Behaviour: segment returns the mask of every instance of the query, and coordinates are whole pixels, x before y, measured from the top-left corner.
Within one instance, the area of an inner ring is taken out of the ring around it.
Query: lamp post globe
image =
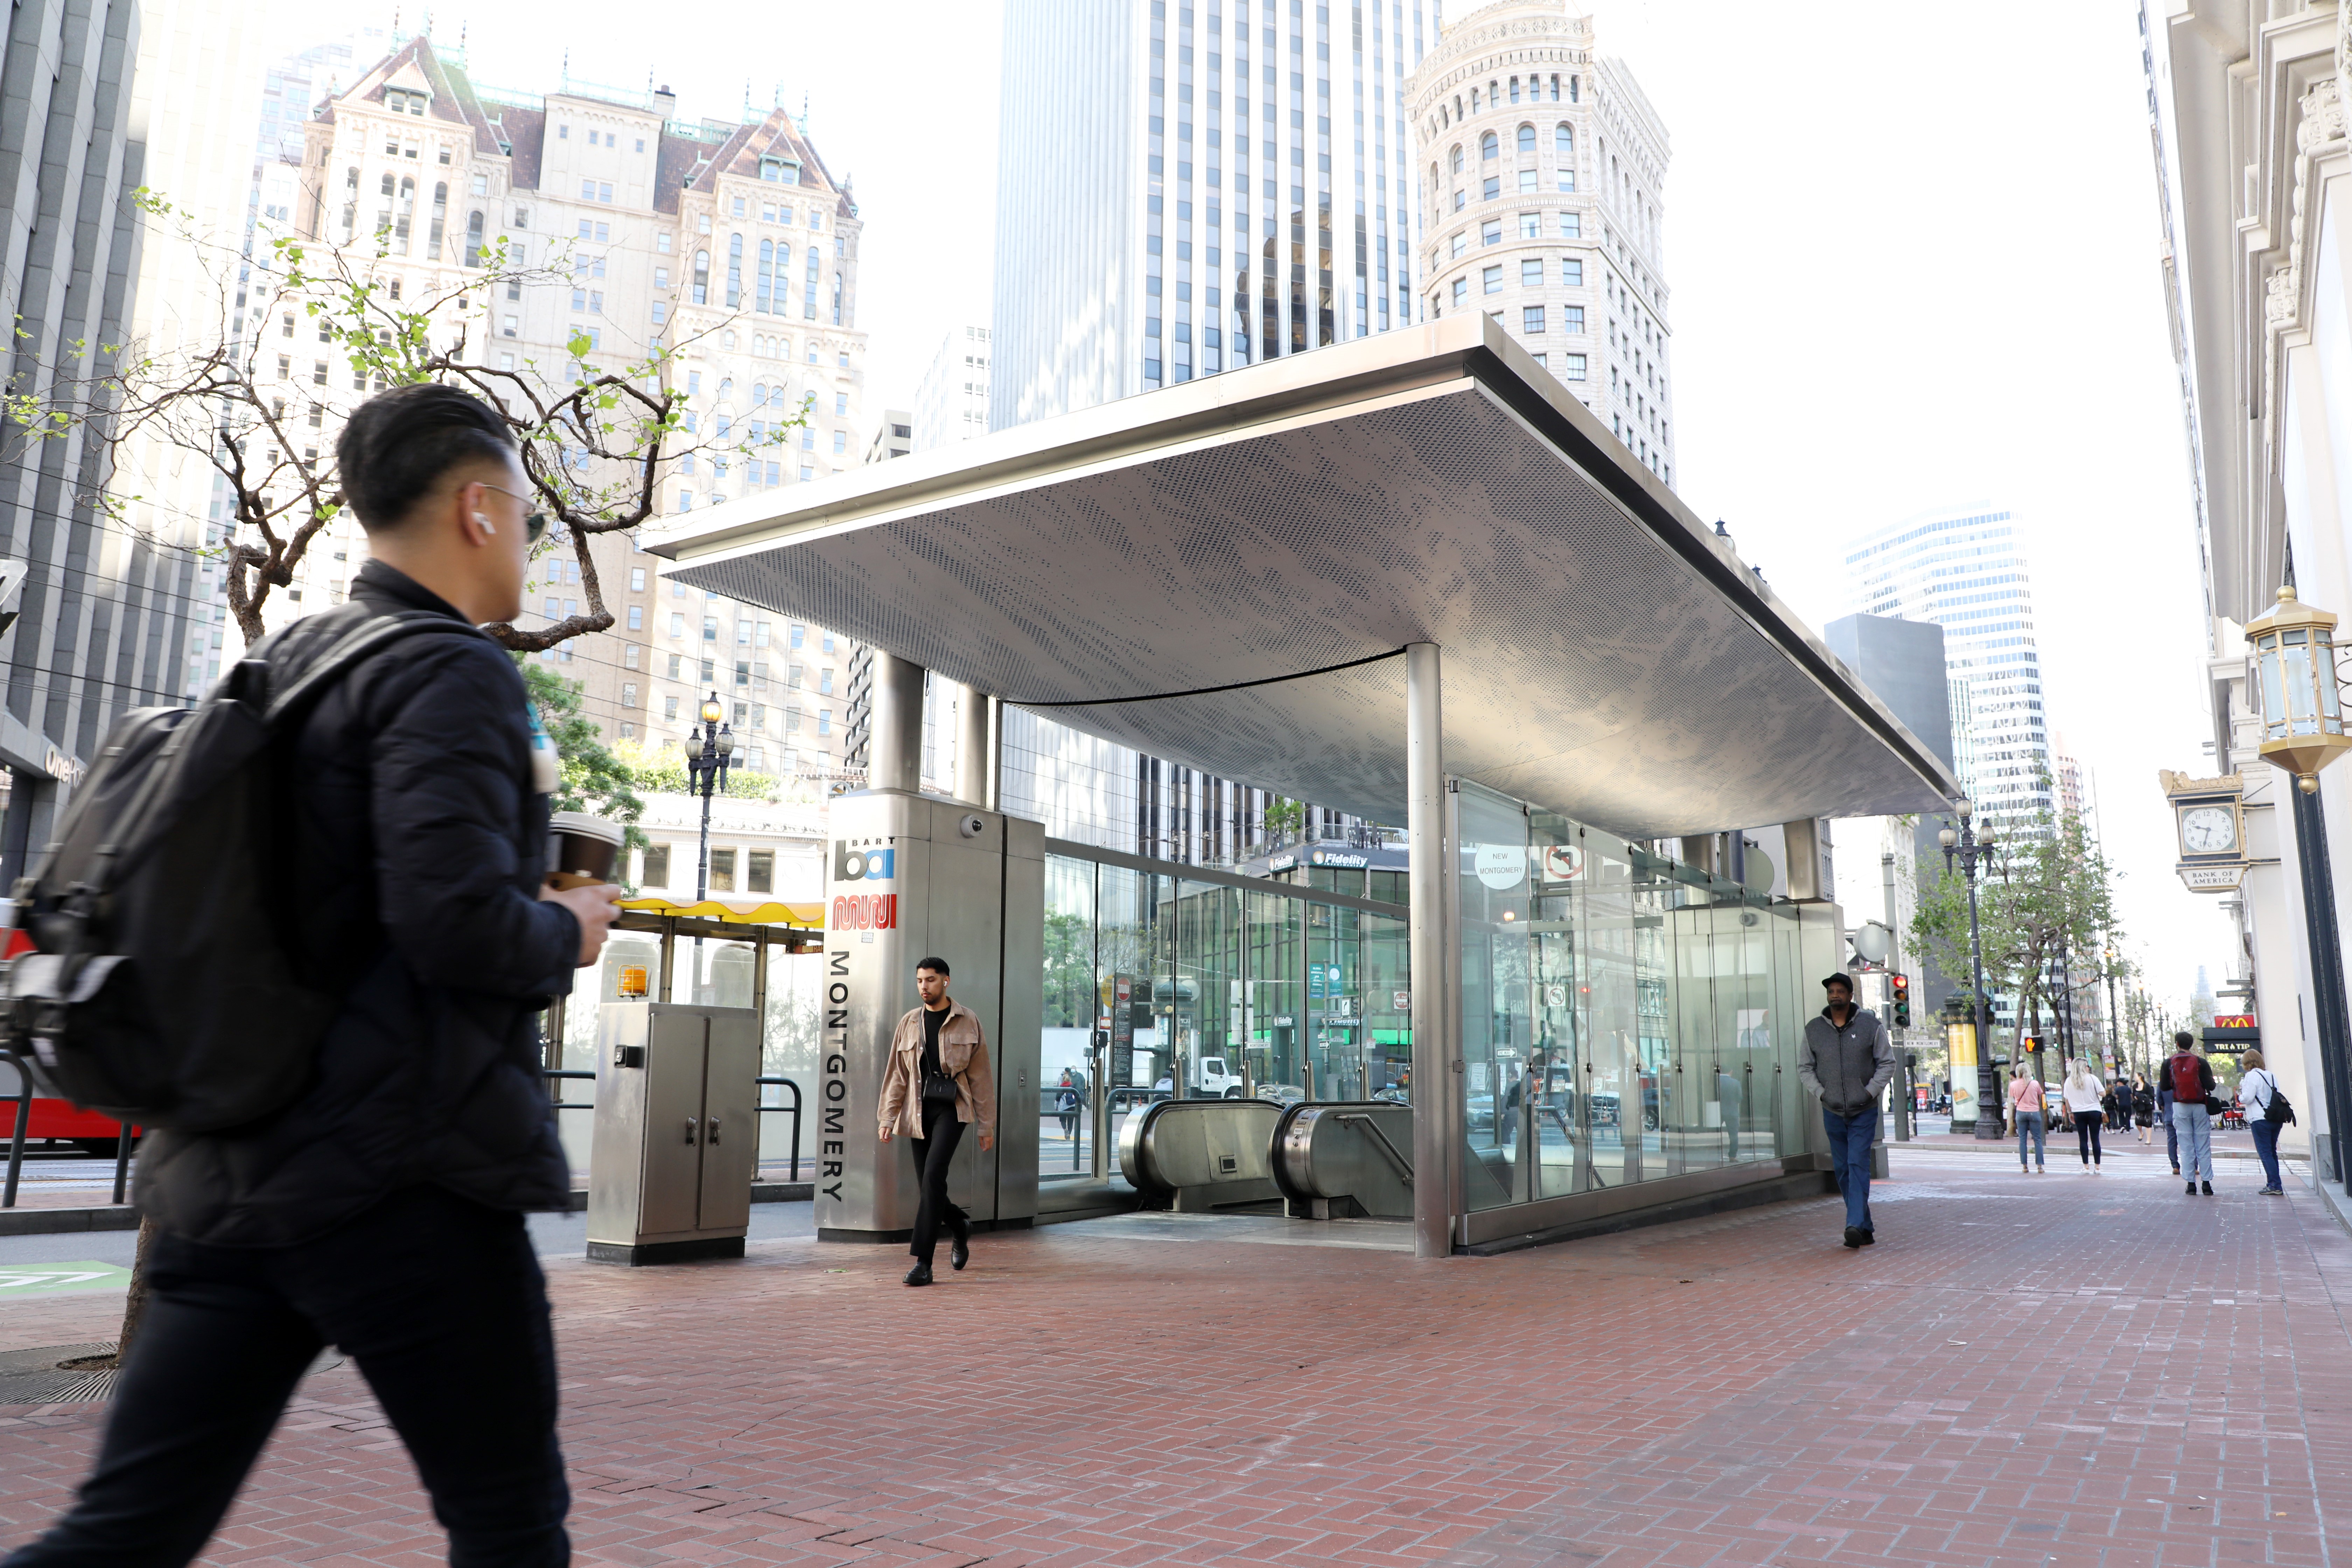
[[[1957,831],[1948,826],[1938,831],[1938,842],[1949,870],[1958,869],[1967,883],[1970,922],[1971,1008],[1978,1079],[1975,1136],[1979,1141],[1996,1141],[2004,1137],[2000,1096],[1990,1043],[1990,1009],[1985,997],[1977,886],[1980,869],[1989,868],[1997,851],[1997,834],[1990,823],[1979,832],[1975,826],[1973,803],[1965,796],[1954,801],[1954,811],[1961,825]]]
[[[2347,1003],[2324,812],[2316,797],[2319,773],[2352,744],[2346,732],[2336,661],[2336,615],[2302,602],[2290,583],[2277,589],[2274,609],[2245,626],[2252,682],[2260,696],[2262,725],[2260,757],[2295,777],[2296,789],[2290,794],[2312,963],[2315,1012],[2329,1121],[2337,1129],[2352,1125],[2352,1011]],[[2343,1138],[2327,1140],[2332,1179],[2340,1184],[2347,1174]]]
[[[701,797],[696,893],[696,903],[702,903],[708,896],[711,800],[714,793],[724,793],[727,773],[734,746],[731,727],[721,723],[725,710],[713,689],[699,709],[700,729],[689,728],[684,742],[688,776],[688,793]],[[702,985],[702,937],[695,937],[694,1000],[699,1001]]]

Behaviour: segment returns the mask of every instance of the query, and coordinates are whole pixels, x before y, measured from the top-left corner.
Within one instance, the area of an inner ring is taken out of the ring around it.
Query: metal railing
[[[802,1091],[796,1081],[787,1077],[762,1075],[754,1079],[758,1086],[782,1086],[793,1090],[790,1104],[769,1104],[763,1100],[757,1108],[761,1112],[787,1111],[792,1115],[792,1126],[789,1181],[798,1182],[803,1133],[803,1106]],[[541,1078],[551,1080],[593,1080],[597,1075],[591,1069],[541,1068]],[[551,1101],[556,1110],[593,1110],[593,1101],[570,1101],[561,1099]],[[8,1191],[14,1194],[14,1164],[12,1160]]]
[[[802,1092],[796,1081],[787,1077],[763,1075],[754,1080],[760,1086],[780,1085],[790,1088],[793,1093],[791,1105],[770,1105],[763,1100],[758,1108],[761,1112],[790,1110],[793,1118],[793,1126],[791,1148],[790,1180],[797,1183],[801,1153],[803,1110]]]
[[[16,1205],[33,1092],[33,1075],[23,1056],[13,1050],[0,1051],[14,1067],[19,1082],[14,1104],[5,1182],[0,1184],[0,1208],[13,1208]],[[128,1171],[134,1136],[131,1125],[126,1121],[118,1123],[111,1204],[121,1206],[126,1200]]]

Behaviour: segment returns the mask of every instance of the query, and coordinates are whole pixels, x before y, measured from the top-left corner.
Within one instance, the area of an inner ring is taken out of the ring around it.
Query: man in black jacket
[[[415,384],[381,395],[354,411],[337,447],[342,484],[372,546],[347,605],[295,626],[269,649],[270,682],[280,687],[359,620],[417,610],[449,617],[450,631],[410,636],[353,670],[314,708],[285,752],[285,905],[299,953],[345,998],[320,1047],[310,1085],[293,1104],[250,1126],[218,1134],[152,1133],[140,1160],[139,1201],[161,1229],[146,1266],[151,1295],[96,1464],[70,1512],[6,1563],[178,1567],[202,1551],[310,1362],[330,1342],[354,1360],[411,1453],[450,1539],[452,1563],[535,1568],[568,1562],[568,1491],[554,1431],[557,1386],[548,1303],[522,1212],[568,1206],[570,1175],[541,1078],[537,1013],[602,949],[618,889],[544,889],[554,754],[509,655],[475,627],[516,616],[537,521],[511,439],[496,411],[451,387]]]

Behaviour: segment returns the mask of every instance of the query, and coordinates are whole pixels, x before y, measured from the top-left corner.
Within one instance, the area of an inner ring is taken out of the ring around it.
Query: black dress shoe
[[[2197,1195],[2197,1183],[2190,1181],[2185,1184],[2185,1195]]]
[[[1848,1248],[1857,1248],[1866,1244],[1865,1239],[1867,1234],[1859,1227],[1848,1226],[1843,1230],[1843,1245]]]
[[[1861,1233],[1861,1246],[1874,1246],[1875,1241],[1874,1230],[1865,1228]]]
[[[918,1262],[904,1278],[904,1284],[910,1287],[929,1286],[934,1282],[930,1264]]]
[[[2209,1181],[2202,1184],[2201,1188],[2202,1195],[2214,1195],[2214,1189]]]
[[[969,1236],[959,1236],[952,1240],[950,1249],[950,1263],[954,1270],[961,1271],[966,1267],[970,1259]]]

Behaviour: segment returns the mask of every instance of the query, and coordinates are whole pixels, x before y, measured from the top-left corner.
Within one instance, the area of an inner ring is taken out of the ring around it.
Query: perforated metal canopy
[[[1443,647],[1446,771],[1629,837],[1652,837],[1815,817],[1935,809],[1958,787],[1935,757],[1559,384],[1487,318],[1474,313],[1229,373],[684,517],[646,547],[677,562],[666,575],[823,625],[1079,729],[1210,772],[1388,822],[1402,819],[1405,796],[1402,658],[1243,690],[1132,700],[1319,669],[1427,640]]]

